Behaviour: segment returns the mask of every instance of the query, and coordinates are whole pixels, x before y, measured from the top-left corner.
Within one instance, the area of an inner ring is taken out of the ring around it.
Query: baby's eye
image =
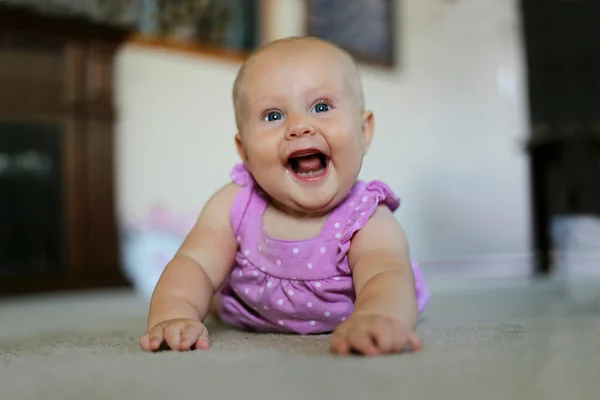
[[[331,108],[329,105],[323,102],[320,102],[315,105],[313,109],[315,113],[320,113],[329,111]]]
[[[272,111],[265,115],[264,120],[269,122],[282,120],[283,118],[283,114],[278,111]]]

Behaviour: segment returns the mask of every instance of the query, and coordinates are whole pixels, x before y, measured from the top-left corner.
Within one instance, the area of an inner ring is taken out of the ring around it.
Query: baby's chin
[[[337,193],[319,198],[307,196],[300,196],[288,199],[285,202],[285,206],[288,210],[291,213],[299,215],[307,215],[316,216],[329,214],[331,212],[337,207],[344,198]]]

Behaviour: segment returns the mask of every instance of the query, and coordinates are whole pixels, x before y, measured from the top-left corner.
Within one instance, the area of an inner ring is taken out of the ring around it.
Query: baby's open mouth
[[[309,179],[319,177],[325,173],[330,159],[318,150],[305,150],[303,151],[295,152],[289,157],[287,166],[289,170],[299,177],[306,179]]]

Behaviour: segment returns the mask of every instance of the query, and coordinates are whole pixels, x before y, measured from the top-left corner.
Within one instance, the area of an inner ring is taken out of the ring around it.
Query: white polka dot
[[[282,326],[284,325],[284,322],[281,320],[279,320],[278,323],[281,327]]]
[[[260,246],[258,246],[258,251],[262,251],[262,247]]]
[[[250,252],[249,250],[245,250],[244,253],[245,256],[247,256],[251,253]]]
[[[320,253],[325,253],[326,252],[326,248],[325,247],[321,247],[320,251],[322,252]]]
[[[340,234],[342,233],[336,233],[335,237],[336,239],[340,239],[342,235]]]
[[[346,320],[347,318],[346,317],[342,317],[341,320],[342,322]]]
[[[332,314],[328,311],[326,311],[324,314],[325,317],[328,317]]]
[[[340,227],[340,223],[338,222],[336,222],[334,226],[335,228],[339,228]]]
[[[241,242],[241,238],[239,235],[237,238],[238,243],[240,240]]]
[[[264,271],[266,271],[266,268],[263,266],[261,266],[261,270]]]
[[[244,259],[242,262],[243,265],[246,265],[248,262],[248,260]]]
[[[281,299],[280,298],[277,302],[277,304],[281,306],[282,304],[283,306],[284,301]]]
[[[263,306],[264,310],[267,310],[268,312],[269,308],[268,306],[264,306],[264,308]]]
[[[258,272],[257,271],[253,271],[253,276],[256,277],[258,276]]]
[[[243,277],[243,273],[241,270],[239,273],[240,278],[241,277]]]
[[[357,211],[361,208],[357,206],[355,209]]]
[[[316,321],[312,320],[314,321],[310,321],[310,325],[313,326],[317,325],[316,324]]]
[[[289,290],[288,293],[291,297],[292,296],[294,295],[294,291],[293,290]]]
[[[335,281],[339,281],[340,279],[340,277],[337,277],[337,276],[333,278]]]
[[[363,216],[367,213],[365,212],[363,212],[359,215]]]
[[[276,262],[277,265],[280,266],[281,266],[281,260],[277,259]]]
[[[268,289],[269,288],[272,287],[272,282],[269,281],[267,284]]]
[[[367,196],[363,196],[362,198],[362,202],[364,203],[367,202],[368,199]]]
[[[296,277],[292,277],[292,279],[294,282],[297,278]]]
[[[318,289],[319,288],[321,287],[321,283],[320,282],[316,282],[315,285]]]
[[[264,288],[261,287],[259,291],[260,293],[264,292]]]
[[[299,250],[298,248],[294,248],[293,251],[294,254],[298,254]]]
[[[313,305],[312,302],[308,302],[307,305],[308,308],[312,308]]]
[[[308,263],[307,265],[308,269],[312,269],[313,268],[313,264],[312,263]]]
[[[244,291],[245,294],[248,294],[250,290],[249,288],[246,288]]]
[[[350,207],[354,207],[355,203],[353,202],[351,202],[350,205]]]

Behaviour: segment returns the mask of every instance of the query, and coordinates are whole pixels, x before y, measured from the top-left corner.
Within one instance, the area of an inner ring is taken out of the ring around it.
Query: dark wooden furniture
[[[121,273],[115,206],[114,181],[114,124],[117,116],[113,96],[113,61],[116,50],[129,35],[126,30],[94,23],[88,20],[44,15],[28,10],[0,5],[0,295],[127,285]]]
[[[535,0],[520,0],[527,61],[531,134],[527,149],[530,155],[532,190],[534,241],[536,256],[536,273],[543,276],[552,272],[552,250],[551,223],[554,216],[583,214],[600,215],[600,73],[600,54],[597,47],[600,42],[600,26],[597,21],[600,14],[600,2],[595,0],[566,1],[550,0],[542,2]]]

